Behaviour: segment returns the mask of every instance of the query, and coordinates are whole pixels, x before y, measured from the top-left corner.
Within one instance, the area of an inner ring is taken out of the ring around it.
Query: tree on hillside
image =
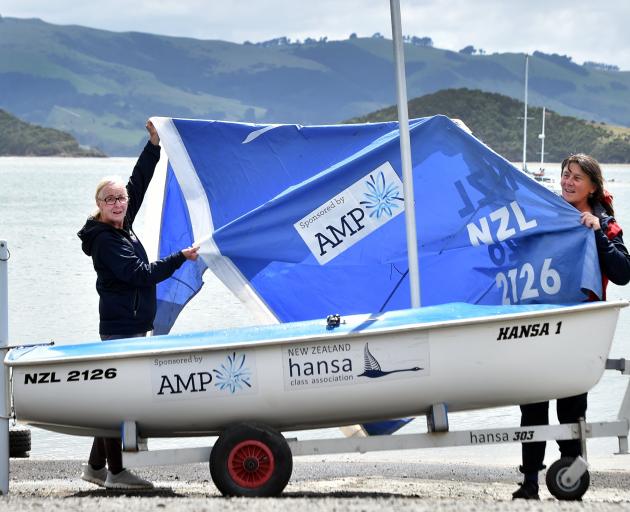
[[[458,51],[458,53],[468,55],[473,55],[477,54],[480,55],[484,55],[486,54],[485,50],[481,49],[482,48],[476,49],[473,45],[469,45],[465,47]]]
[[[414,46],[423,47],[433,47],[433,40],[429,37],[406,36],[407,38],[406,42],[410,43]]]
[[[585,61],[582,65],[586,68],[595,70],[611,72],[619,72],[620,70],[619,66],[597,62],[589,61]]]
[[[272,47],[287,46],[291,44],[291,40],[285,36],[280,37],[261,42],[255,44],[264,47]]]

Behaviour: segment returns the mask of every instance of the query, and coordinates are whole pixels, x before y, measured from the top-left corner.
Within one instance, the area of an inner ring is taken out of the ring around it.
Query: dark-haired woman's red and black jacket
[[[593,214],[599,218],[601,229],[594,231],[600,267],[602,274],[602,300],[606,300],[606,288],[609,280],[618,285],[624,285],[630,282],[630,256],[624,244],[622,237],[623,232],[620,226],[612,216],[608,215],[602,205],[598,204],[593,208]]]

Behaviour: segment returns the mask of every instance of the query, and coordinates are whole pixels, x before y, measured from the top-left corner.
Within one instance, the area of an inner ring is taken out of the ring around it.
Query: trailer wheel
[[[587,490],[590,484],[590,475],[588,471],[583,474],[578,481],[571,486],[566,486],[562,481],[562,477],[569,467],[573,463],[574,459],[570,457],[562,457],[551,465],[547,471],[546,476],[546,484],[551,494],[560,500],[580,500]]]
[[[289,481],[292,471],[292,455],[288,444],[282,435],[269,427],[260,424],[242,423],[233,426],[224,431],[213,446],[210,456],[210,470],[213,481],[220,492],[226,496],[259,497],[278,496],[283,490]]]
[[[9,428],[9,456],[15,458],[28,457],[31,449],[31,433],[29,429],[25,428]]]

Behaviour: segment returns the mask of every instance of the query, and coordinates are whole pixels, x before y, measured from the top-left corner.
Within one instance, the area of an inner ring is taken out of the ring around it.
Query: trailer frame
[[[464,446],[476,446],[517,442],[524,443],[557,440],[581,440],[583,456],[563,465],[554,481],[560,484],[564,490],[575,487],[588,470],[586,439],[617,436],[619,449],[615,454],[629,455],[628,437],[630,430],[630,378],[616,420],[599,422],[586,422],[583,418],[577,423],[520,427],[460,430],[453,431],[449,429],[447,408],[445,404],[435,404],[426,415],[428,431],[424,433],[366,436],[357,435],[344,438],[330,438],[311,440],[301,440],[289,437],[286,441],[293,457],[302,456],[347,453],[364,453],[368,452]],[[123,462],[125,466],[134,468],[163,465],[210,462],[213,446],[148,450],[147,440],[142,438],[135,422],[127,420],[121,427],[123,446]],[[606,360],[606,369],[618,371],[623,375],[630,375],[630,360],[622,358]],[[548,471],[554,470],[560,459]],[[552,494],[558,495],[551,487]],[[580,497],[560,499],[580,499]]]

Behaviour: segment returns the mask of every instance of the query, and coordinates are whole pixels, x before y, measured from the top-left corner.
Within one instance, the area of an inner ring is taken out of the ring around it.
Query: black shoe
[[[512,494],[512,499],[540,500],[538,493],[539,489],[538,484],[530,481],[526,481],[521,484],[519,489]]]

